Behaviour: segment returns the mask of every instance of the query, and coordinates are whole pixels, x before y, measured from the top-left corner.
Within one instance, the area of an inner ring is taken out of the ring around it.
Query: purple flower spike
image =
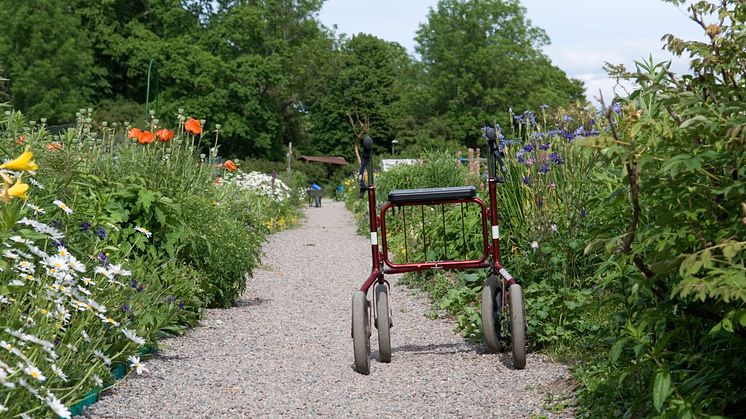
[[[97,229],[96,227],[95,233],[99,238],[104,239],[108,236],[107,235],[106,230],[102,227],[98,227]]]
[[[525,185],[530,185],[531,181],[529,176],[524,176],[522,180]]]

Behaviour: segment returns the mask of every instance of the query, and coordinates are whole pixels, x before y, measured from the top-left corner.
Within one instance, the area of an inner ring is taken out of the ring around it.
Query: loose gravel
[[[89,418],[226,418],[297,416],[374,417],[488,417],[511,418],[539,416],[571,416],[571,412],[555,413],[546,399],[552,388],[570,381],[567,366],[551,362],[541,355],[529,354],[525,370],[512,370],[509,354],[485,354],[481,345],[472,345],[453,332],[452,320],[426,318],[432,307],[426,298],[392,281],[393,287],[390,298],[394,325],[391,331],[392,363],[378,363],[376,329],[371,338],[371,373],[367,377],[354,372],[350,325],[351,296],[370,272],[370,246],[366,238],[356,235],[352,217],[340,202],[325,202],[321,208],[307,208],[304,226],[271,236],[264,248],[263,267],[255,271],[242,298],[233,309],[207,310],[201,325],[180,337],[163,340],[163,348],[147,365],[150,372],[142,376],[130,375],[85,413]]]

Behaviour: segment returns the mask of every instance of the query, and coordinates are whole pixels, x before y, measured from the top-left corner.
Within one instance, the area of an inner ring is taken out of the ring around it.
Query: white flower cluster
[[[287,200],[290,196],[290,189],[280,180],[269,175],[258,172],[254,172],[246,173],[238,170],[225,180],[235,184],[241,188],[262,195],[270,197],[278,201],[282,201]]]
[[[91,341],[91,334],[74,326],[78,316],[89,319],[87,325],[101,333],[121,333],[138,347],[146,342],[133,331],[124,327],[106,307],[96,302],[93,295],[104,295],[110,291],[109,287],[126,287],[119,279],[133,274],[118,264],[105,263],[92,269],[76,257],[59,241],[65,237],[58,229],[35,220],[24,218],[17,222],[20,232],[0,244],[0,259],[6,267],[3,276],[9,279],[0,297],[0,304],[7,320],[15,315],[24,320],[24,325],[0,328],[0,387],[9,391],[28,392],[60,417],[70,417],[70,412],[53,391],[64,386],[59,382],[68,382],[68,376],[57,363],[61,358],[58,354],[58,344],[38,336],[49,335],[50,326],[57,328],[56,335],[59,340],[77,341],[76,335],[66,340],[66,333],[79,334],[87,342]],[[131,366],[138,374],[145,371],[144,364],[137,359]],[[75,351],[93,350],[95,344],[76,347],[67,345]],[[36,234],[23,232],[29,226]],[[0,403],[0,412],[8,408]],[[56,246],[48,244],[56,239]]]

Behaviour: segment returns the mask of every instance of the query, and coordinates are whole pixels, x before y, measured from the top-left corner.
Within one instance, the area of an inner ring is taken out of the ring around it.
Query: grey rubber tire
[[[500,342],[500,326],[501,310],[497,302],[498,296],[501,301],[501,290],[500,283],[495,276],[489,276],[485,281],[484,287],[482,293],[481,308],[482,328],[482,332],[487,350],[492,353],[498,353],[502,351],[502,346]]]
[[[377,319],[376,326],[378,330],[379,356],[379,361],[383,363],[387,363],[391,362],[390,326],[391,326],[388,299],[388,287],[384,284],[378,284],[375,289],[376,301],[376,313]]]
[[[354,362],[355,370],[359,373],[367,375],[370,371],[370,350],[369,331],[368,310],[366,298],[366,294],[359,290],[353,292],[352,301],[352,333],[354,356]]]
[[[510,327],[513,358],[513,365],[515,369],[521,369],[525,368],[526,362],[526,320],[524,300],[521,286],[518,284],[512,284],[509,289],[510,318],[511,322]]]

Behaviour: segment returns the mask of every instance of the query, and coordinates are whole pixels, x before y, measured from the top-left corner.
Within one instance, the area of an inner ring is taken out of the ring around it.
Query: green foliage
[[[180,253],[180,257],[203,273],[201,287],[204,291],[211,307],[230,307],[246,287],[246,274],[250,275],[260,255],[260,247],[263,237],[259,234],[252,232],[250,228],[256,231],[257,227],[249,217],[245,208],[246,202],[222,202],[218,205],[196,196],[181,202],[185,222],[191,232],[184,248]]]
[[[495,118],[483,109],[531,108],[543,103],[563,105],[582,96],[582,86],[555,67],[537,49],[548,40],[542,31],[527,24],[518,2],[441,2],[418,35],[422,60],[417,62],[399,45],[363,33],[338,37],[319,23],[316,16],[323,2],[319,0],[298,1],[224,2],[150,0],[134,3],[124,0],[97,1],[87,0],[35,0],[19,6],[9,0],[0,0],[0,16],[9,28],[0,35],[0,71],[10,79],[8,91],[11,104],[37,120],[45,117],[51,125],[71,123],[77,110],[96,105],[97,119],[147,125],[146,106],[158,110],[163,122],[174,124],[179,113],[206,120],[209,131],[222,124],[222,154],[234,158],[283,159],[284,146],[291,142],[301,151],[353,157],[354,135],[347,115],[366,123],[367,132],[376,139],[377,152],[388,152],[396,139],[398,151],[415,155],[426,148],[472,144],[478,134],[474,128]],[[451,11],[463,12],[461,19],[453,18]]]
[[[525,16],[525,10],[517,0],[464,1],[441,0],[429,14],[427,23],[421,26],[417,34],[417,52],[422,56],[423,76],[419,84],[424,92],[415,91],[416,114],[429,121],[438,121],[431,129],[434,137],[457,141],[461,144],[476,145],[480,134],[474,129],[496,118],[490,111],[496,109],[536,109],[542,104],[560,106],[583,98],[582,82],[570,80],[538,50],[550,41],[544,31],[530,25]],[[501,123],[510,122],[500,119]]]
[[[669,71],[669,63],[637,62],[635,71],[629,73],[622,67],[610,67],[614,76],[634,81],[639,87],[626,100],[618,99],[606,115],[615,128],[597,139],[587,141],[587,145],[598,148],[612,170],[606,186],[626,199],[611,199],[600,195],[596,201],[604,203],[598,218],[598,244],[588,249],[590,253],[605,248],[608,257],[596,274],[610,292],[619,297],[618,332],[611,352],[618,379],[630,391],[620,404],[625,415],[659,415],[663,417],[684,417],[741,414],[745,402],[743,355],[746,342],[740,320],[746,304],[744,289],[745,240],[743,222],[746,209],[743,198],[746,152],[744,130],[744,53],[742,45],[746,7],[743,2],[728,1],[720,3],[698,2],[690,7],[691,17],[705,29],[709,43],[683,41],[671,35],[664,37],[668,48],[676,54],[691,53],[694,75],[675,76]],[[594,404],[604,395],[590,391],[583,403]],[[703,21],[707,15],[714,23]]]
[[[411,189],[456,186],[463,186],[467,176],[467,169],[456,161],[456,156],[449,151],[430,151],[423,154],[419,163],[412,165],[398,165],[376,177],[377,196],[379,200],[386,201],[389,192],[396,189]],[[471,183],[475,182],[472,178]]]
[[[0,1],[0,18],[4,23],[4,28],[0,35],[0,68],[4,69],[4,75],[10,79],[10,100],[14,107],[25,110],[34,120],[45,116],[51,123],[68,122],[77,109],[89,104],[103,84],[104,69],[96,63],[91,40],[85,30],[81,28],[80,19],[66,11],[66,2],[57,0],[19,2]]]
[[[348,118],[369,123],[370,129],[369,134],[375,138],[378,150],[390,150],[390,142],[397,137],[397,110],[395,106],[399,100],[398,85],[404,70],[410,65],[410,59],[402,46],[363,33],[354,35],[351,39],[341,39],[338,51],[332,52],[331,61],[324,67],[329,74],[324,74],[323,82],[316,91],[308,92],[307,106],[309,110],[313,144],[318,151],[325,154],[353,157],[353,142],[355,138]]]
[[[198,321],[205,306],[225,307],[231,305],[245,288],[248,276],[259,259],[260,246],[267,232],[291,226],[298,217],[291,201],[273,199],[255,191],[248,191],[228,182],[218,185],[213,181],[226,170],[199,158],[192,139],[180,132],[172,142],[145,145],[125,139],[127,127],[93,123],[91,110],[84,110],[75,127],[56,136],[48,133],[44,124],[29,125],[21,113],[6,113],[0,133],[0,150],[15,158],[28,147],[35,162],[21,169],[2,167],[4,204],[0,207],[0,237],[6,250],[0,262],[0,338],[4,349],[0,353],[0,400],[9,415],[32,414],[36,417],[51,417],[52,411],[32,393],[54,396],[69,408],[93,390],[112,385],[116,368],[136,369],[137,361],[131,356],[142,355],[147,348],[156,348],[159,337],[182,333]],[[29,183],[28,200],[11,193],[9,185]],[[153,118],[149,128],[157,128]]]

